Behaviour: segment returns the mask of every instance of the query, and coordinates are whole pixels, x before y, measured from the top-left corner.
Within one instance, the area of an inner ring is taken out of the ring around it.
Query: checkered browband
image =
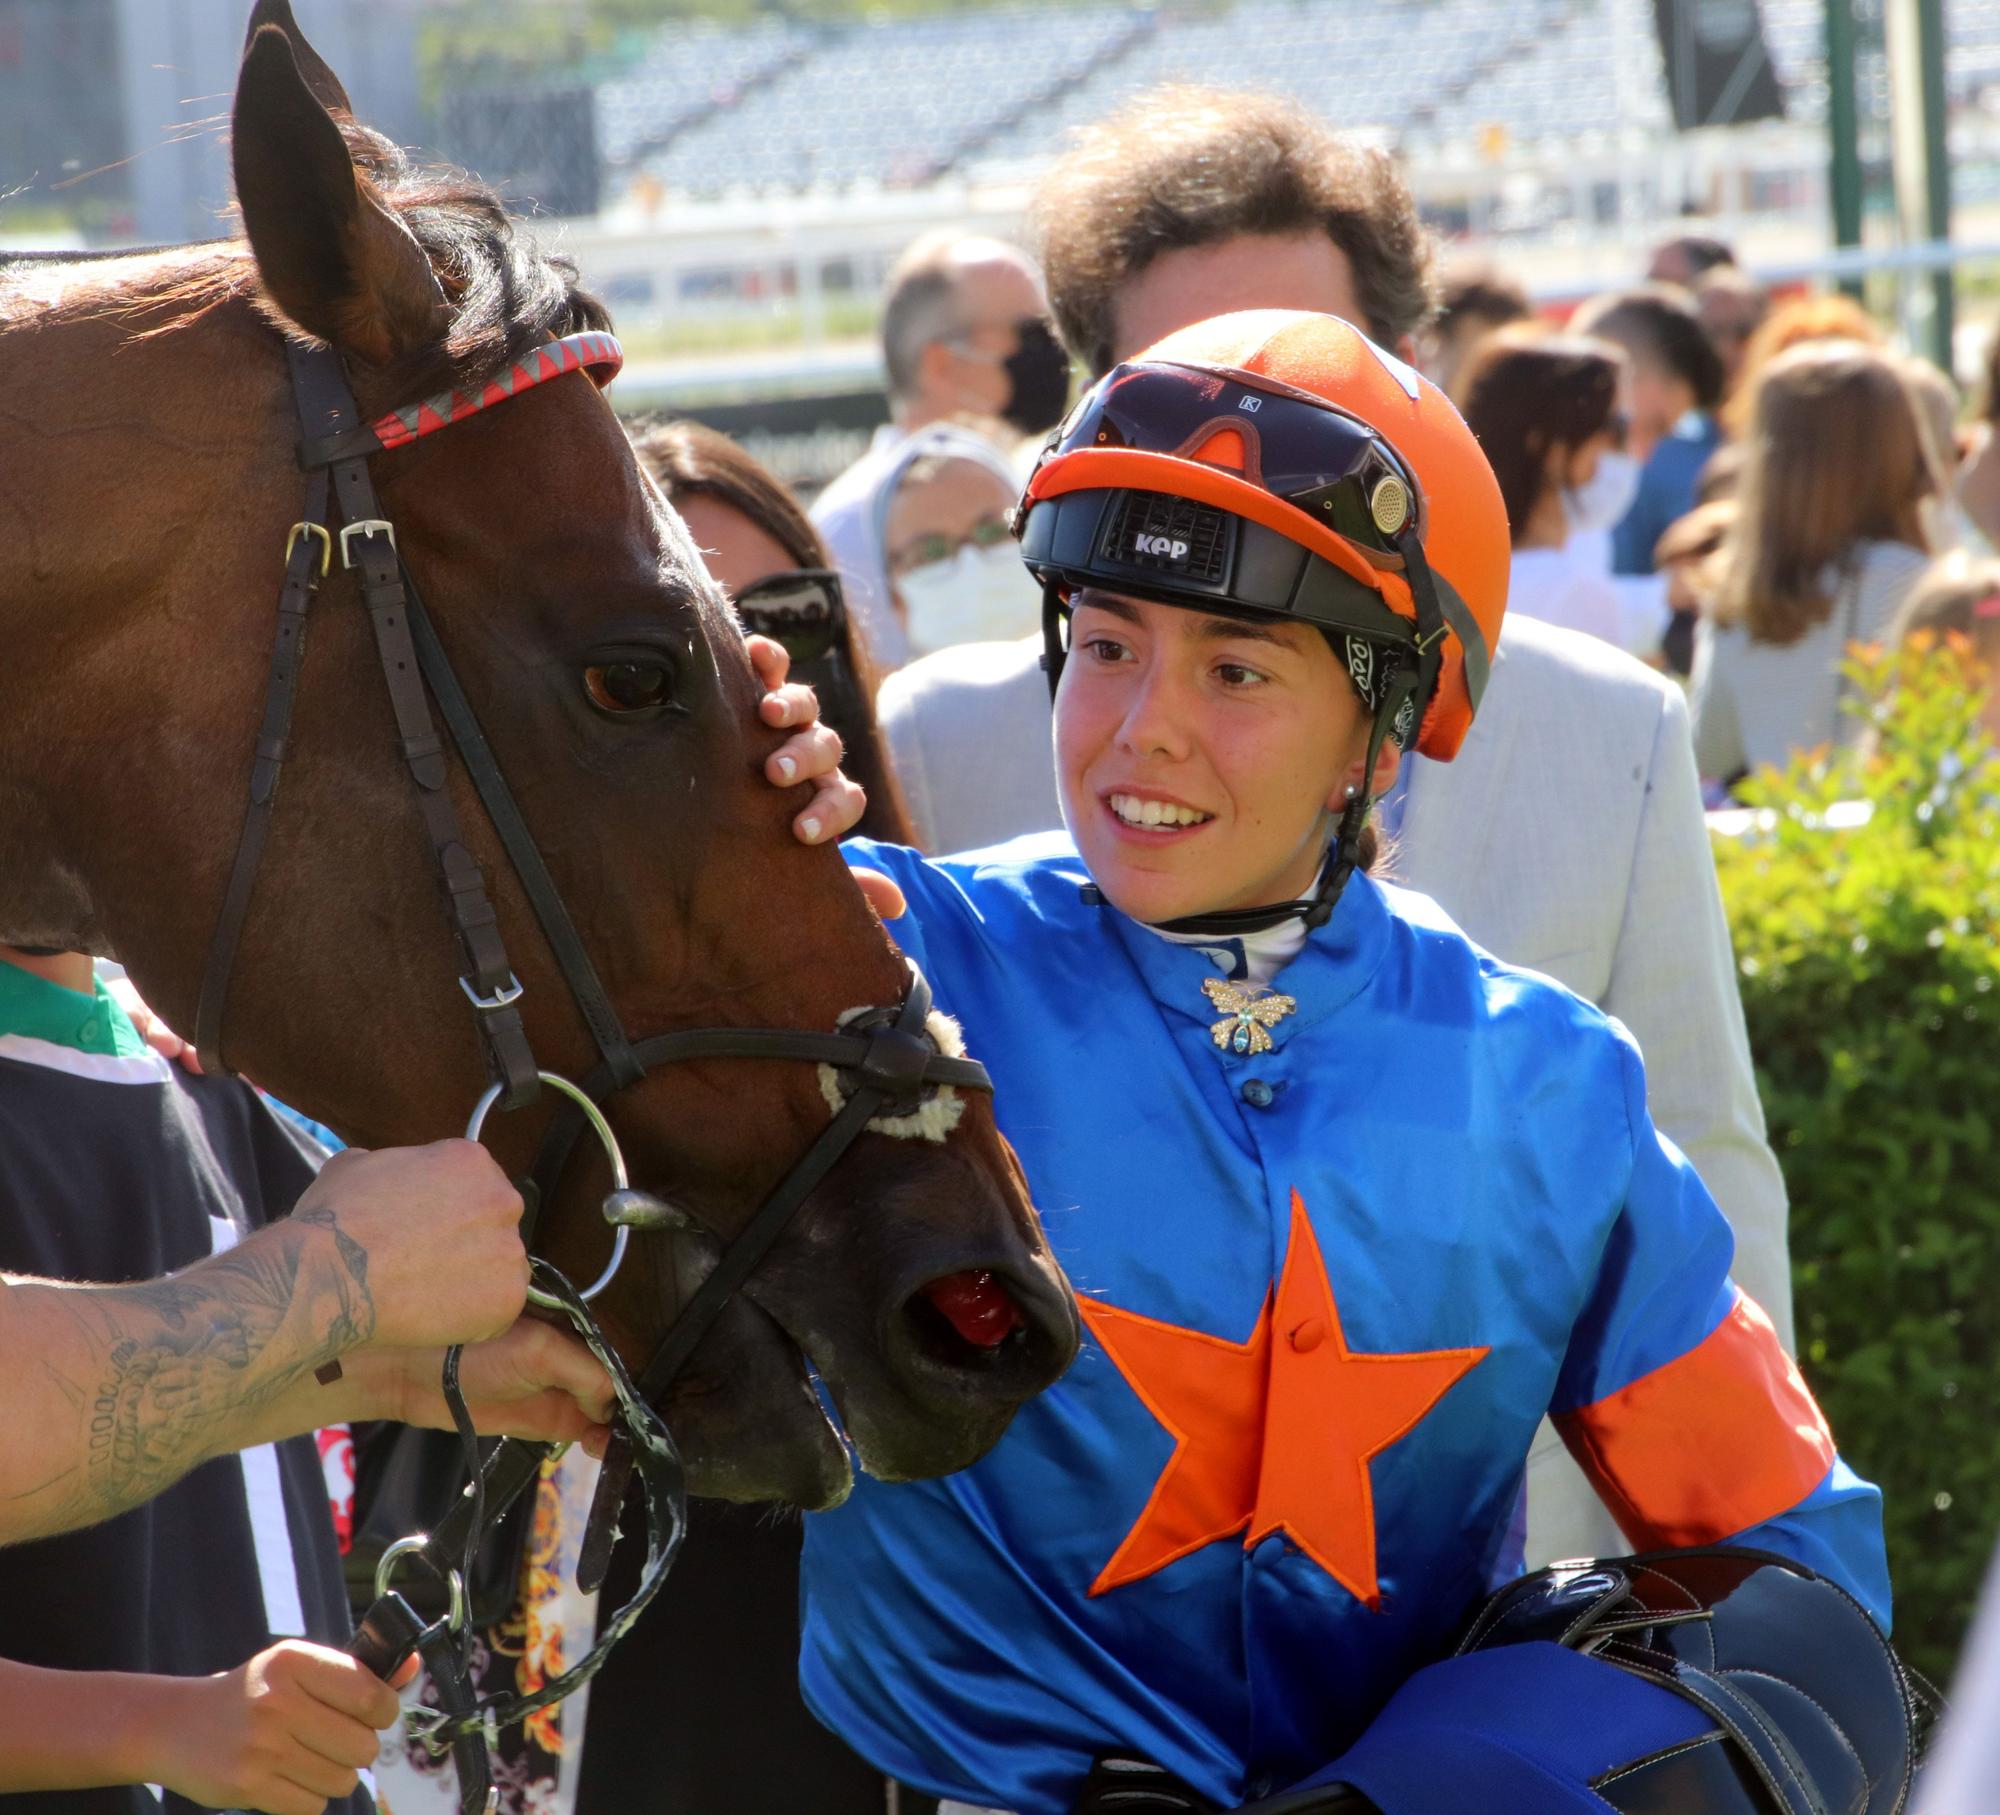
[[[440,394],[403,409],[388,412],[367,425],[383,450],[400,447],[548,380],[582,369],[601,387],[609,383],[623,365],[622,347],[613,334],[587,331],[565,337],[531,350],[485,383],[476,396],[457,391]]]

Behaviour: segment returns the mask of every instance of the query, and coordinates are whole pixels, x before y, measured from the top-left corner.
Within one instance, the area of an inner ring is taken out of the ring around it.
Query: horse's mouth
[[[847,1444],[821,1400],[809,1372],[807,1355],[780,1323],[741,1292],[723,1310],[668,1395],[663,1412],[683,1454],[693,1495],[737,1501],[783,1501],[808,1511],[827,1511],[843,1502],[853,1486],[853,1468]]]
[[[953,1246],[908,1259],[868,1316],[857,1302],[827,1299],[824,1254],[775,1256],[731,1299],[701,1341],[661,1408],[688,1464],[691,1492],[740,1501],[781,1500],[813,1512],[838,1506],[852,1490],[856,1465],[878,1480],[897,1481],[942,1476],[974,1463],[998,1441],[1020,1404],[1059,1375],[1075,1352],[1077,1318],[1059,1272]],[[674,1280],[684,1302],[719,1262],[721,1246],[706,1234],[674,1234]]]
[[[1073,1316],[1062,1296],[1057,1317],[1042,1300],[1058,1298],[1059,1287],[1037,1292],[1034,1284],[975,1265],[915,1280],[889,1295],[877,1322],[863,1329],[829,1330],[819,1323],[824,1300],[772,1289],[773,1282],[753,1278],[745,1289],[806,1357],[856,1464],[873,1478],[887,1483],[947,1475],[975,1463],[998,1441],[1020,1405],[1061,1373],[1074,1351]]]

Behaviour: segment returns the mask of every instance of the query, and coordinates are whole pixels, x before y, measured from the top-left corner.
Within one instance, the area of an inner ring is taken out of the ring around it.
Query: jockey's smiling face
[[[1111,904],[1138,920],[1156,922],[1228,908],[1278,903],[1310,895],[1347,788],[1362,783],[1369,725],[1362,703],[1326,639],[1309,625],[1263,620],[1255,623],[1084,588],[1078,592],[1055,714],[1056,763],[1064,816],[1090,874]],[[1376,769],[1377,792],[1393,780],[1397,755],[1389,742]]]

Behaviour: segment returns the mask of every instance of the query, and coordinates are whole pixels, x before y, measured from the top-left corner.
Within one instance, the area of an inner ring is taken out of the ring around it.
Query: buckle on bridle
[[[463,1573],[456,1566],[441,1570],[429,1554],[430,1540],[427,1534],[419,1533],[398,1539],[385,1548],[377,1562],[374,1578],[374,1591],[378,1600],[389,1593],[399,1564],[405,1557],[414,1557],[444,1577],[449,1593],[448,1611],[440,1625],[454,1634],[464,1632],[469,1622],[469,1606]]]
[[[322,523],[300,521],[291,526],[286,539],[284,554],[285,564],[289,566],[295,545],[301,537],[318,537],[321,547],[319,570],[320,578],[324,579],[330,570],[333,548],[332,535]]]
[[[507,984],[499,987],[490,995],[482,996],[471,978],[462,976],[458,980],[461,988],[474,1009],[482,1013],[498,1012],[518,1002],[524,994],[524,988],[510,970]]]
[[[387,538],[391,551],[397,549],[393,525],[385,519],[360,519],[343,526],[339,534],[339,545],[343,568],[353,568],[354,562],[350,540],[357,536],[372,536],[379,533]]]
[[[928,1016],[914,1027],[907,1026],[908,998],[901,1004],[879,1006],[842,1019],[841,1032],[864,1039],[865,1047],[857,1059],[833,1067],[843,1098],[859,1088],[875,1091],[883,1100],[879,1114],[894,1116],[911,1113],[936,1092],[930,1071],[940,1052],[928,1028]]]

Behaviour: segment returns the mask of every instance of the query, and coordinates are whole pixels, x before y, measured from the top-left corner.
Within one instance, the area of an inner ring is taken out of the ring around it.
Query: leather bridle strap
[[[816,1062],[854,1076],[855,1088],[839,1114],[819,1135],[727,1249],[721,1262],[681,1311],[638,1381],[642,1395],[653,1402],[684,1364],[728,1296],[750,1275],[797,1209],[872,1118],[896,1112],[928,1087],[947,1086],[992,1092],[991,1076],[978,1060],[941,1054],[925,1034],[933,1001],[928,981],[912,964],[908,991],[891,1019],[862,1031],[819,1032],[753,1028],[681,1030],[641,1040],[632,1050],[644,1071],[691,1060],[728,1058]],[[532,1173],[542,1197],[552,1195],[584,1124],[580,1112],[566,1107],[549,1126]],[[618,1086],[608,1067],[598,1067],[578,1087],[594,1102],[603,1102]],[[856,1104],[867,1098],[867,1113],[857,1116]]]
[[[637,1042],[633,1052],[644,1067],[697,1058],[773,1058],[817,1060],[855,1078],[847,1101],[725,1251],[720,1262],[676,1317],[637,1382],[640,1399],[656,1405],[736,1289],[748,1278],[803,1203],[872,1119],[901,1109],[931,1084],[992,1091],[991,1077],[978,1061],[939,1054],[924,1035],[933,999],[926,980],[912,965],[910,988],[893,1019],[866,1032],[820,1033],[755,1029],[687,1030]],[[509,1439],[492,1451],[483,1470],[487,1517],[495,1520],[532,1479],[547,1446]],[[469,1485],[429,1537],[426,1552],[440,1570],[450,1568],[473,1518],[473,1494]],[[632,1461],[621,1432],[614,1432],[591,1515],[590,1527],[603,1528],[599,1507],[621,1500]],[[566,1116],[551,1131],[536,1169],[546,1195],[559,1175],[581,1123]],[[612,1090],[608,1071],[600,1068],[580,1086],[596,1102]]]
[[[305,651],[308,612],[331,562],[331,533],[327,525],[329,481],[324,470],[309,475],[302,517],[289,534],[285,575],[278,600],[274,646],[268,671],[264,713],[256,740],[248,800],[234,861],[211,943],[196,1011],[195,1046],[214,1068],[225,1066],[221,1038],[230,978],[251,901],[286,754],[294,702]],[[288,342],[296,388],[300,347]]]
[[[557,887],[524,820],[473,710],[442,647],[412,577],[405,571],[409,616],[419,664],[456,747],[589,1030],[598,1047],[613,1090],[635,1083],[645,1074]]]
[[[357,567],[399,736],[399,747],[414,781],[426,829],[468,969],[460,984],[473,1008],[493,1073],[504,1085],[503,1105],[518,1108],[539,1093],[537,1070],[519,1011],[520,985],[512,969],[480,866],[466,843],[450,797],[443,741],[434,727],[410,627],[411,604],[391,527],[383,518],[364,455],[334,460],[328,468],[344,525],[339,537],[343,563]],[[291,363],[304,436],[340,432],[359,423],[359,416],[338,355],[329,348],[294,348]]]
[[[732,1294],[746,1281],[811,1192],[875,1117],[908,1102],[930,1082],[956,1082],[991,1091],[990,1079],[979,1062],[940,1056],[924,1036],[932,995],[923,975],[912,967],[910,988],[896,1020],[860,1038],[866,1048],[850,1098],[726,1250],[718,1265],[681,1310],[637,1381],[642,1399],[656,1404]],[[749,1056],[761,1045],[744,1032],[715,1034],[696,1051]],[[811,1057],[828,1036],[786,1035],[791,1057]],[[662,1042],[690,1042],[699,1036],[668,1036]]]
[[[648,1405],[657,1405],[732,1295],[745,1283],[807,1198],[876,1115],[907,1105],[929,1085],[955,1084],[991,1092],[991,1079],[978,1061],[942,1055],[925,1036],[932,1000],[928,982],[913,964],[907,997],[891,1022],[864,1033],[813,1034],[765,1030],[690,1030],[641,1042],[637,1050],[647,1067],[701,1057],[812,1059],[834,1067],[855,1079],[850,1098],[763,1204],[675,1318],[639,1378],[639,1394]],[[634,1459],[622,1431],[615,1431],[603,1460],[576,1568],[578,1586],[587,1594],[601,1586]],[[567,1115],[550,1129],[537,1163],[538,1187],[543,1194],[553,1191],[581,1122]],[[610,1081],[601,1070],[583,1082],[584,1093],[599,1101]]]

